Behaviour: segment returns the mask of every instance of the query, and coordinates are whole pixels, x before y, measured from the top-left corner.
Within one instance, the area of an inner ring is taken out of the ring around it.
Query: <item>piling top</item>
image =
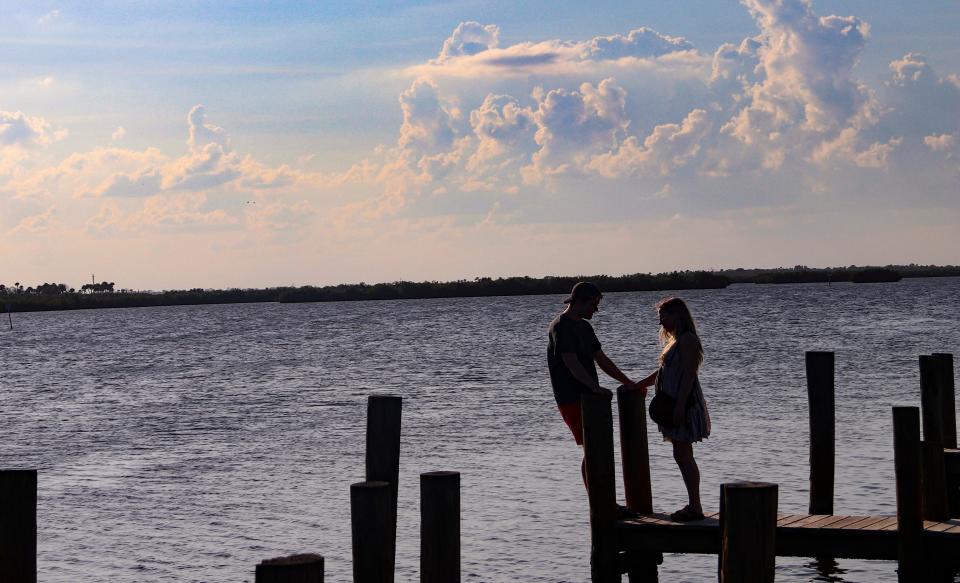
[[[459,477],[460,473],[455,471],[431,471],[419,474],[423,478],[432,478],[455,477],[453,476]]]
[[[356,489],[373,489],[389,487],[391,483],[384,481],[364,481],[351,484],[351,490]]]
[[[778,484],[773,483],[754,481],[738,481],[734,482],[724,483],[723,486],[728,489],[756,489],[773,487],[776,488]]]
[[[402,401],[402,396],[395,394],[384,394],[378,393],[367,396],[369,400]]]
[[[323,556],[316,554],[308,554],[296,554],[285,557],[280,557],[264,560],[259,564],[264,565],[291,566],[311,564],[319,562],[322,563],[324,560]]]

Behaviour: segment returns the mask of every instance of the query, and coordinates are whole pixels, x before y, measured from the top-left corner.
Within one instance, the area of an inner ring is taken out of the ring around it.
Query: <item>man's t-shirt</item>
[[[555,398],[558,405],[579,402],[581,393],[588,391],[588,388],[576,379],[564,363],[561,354],[573,352],[586,371],[594,380],[599,380],[593,355],[602,348],[590,324],[585,320],[575,320],[562,313],[550,323],[548,331],[549,336],[548,347],[548,365]]]

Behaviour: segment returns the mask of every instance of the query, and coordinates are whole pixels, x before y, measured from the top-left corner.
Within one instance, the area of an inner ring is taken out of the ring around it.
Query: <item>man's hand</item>
[[[631,382],[622,384],[618,389],[618,392],[628,392],[641,391],[643,397],[645,397],[647,393],[647,386],[641,381],[639,382]]]

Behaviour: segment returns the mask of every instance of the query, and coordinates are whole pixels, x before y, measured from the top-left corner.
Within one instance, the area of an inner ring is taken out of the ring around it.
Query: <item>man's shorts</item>
[[[582,445],[583,441],[582,418],[580,401],[573,403],[558,405],[561,414],[565,422],[570,429],[577,445]]]

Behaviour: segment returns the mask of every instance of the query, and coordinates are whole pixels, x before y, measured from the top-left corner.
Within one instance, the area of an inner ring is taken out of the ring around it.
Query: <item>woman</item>
[[[689,502],[687,506],[671,514],[671,519],[675,521],[688,521],[704,519],[699,492],[700,473],[693,455],[692,444],[709,437],[711,426],[710,419],[697,374],[703,359],[703,350],[692,315],[684,301],[676,297],[664,299],[657,304],[660,326],[659,337],[663,345],[659,359],[660,368],[637,384],[644,389],[655,384],[657,393],[663,392],[675,400],[672,426],[657,425],[665,440],[672,443],[674,458],[677,462],[687,490]]]

